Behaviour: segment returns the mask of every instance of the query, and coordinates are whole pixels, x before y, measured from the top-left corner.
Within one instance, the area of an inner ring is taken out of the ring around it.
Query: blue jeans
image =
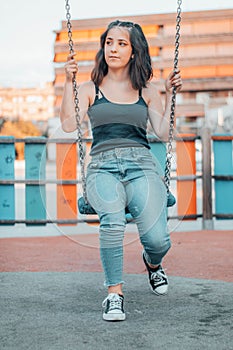
[[[171,245],[170,238],[167,228],[167,209],[166,204],[167,200],[166,189],[162,180],[163,172],[158,162],[147,148],[143,147],[133,147],[129,148],[116,148],[112,150],[93,155],[87,169],[87,193],[88,201],[96,211],[100,220],[100,254],[105,276],[105,286],[111,286],[123,283],[122,275],[123,271],[123,242],[126,223],[125,210],[127,206],[138,228],[140,240],[144,248],[144,253],[147,261],[152,264],[156,265],[161,263],[162,259],[169,249]]]

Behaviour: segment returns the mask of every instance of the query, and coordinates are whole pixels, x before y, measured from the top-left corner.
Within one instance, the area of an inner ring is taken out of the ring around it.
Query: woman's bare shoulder
[[[93,102],[95,98],[95,86],[93,82],[94,81],[88,81],[80,84],[78,88],[78,93],[79,97],[85,101],[86,100],[88,105],[90,106]]]
[[[146,87],[144,89],[143,87],[142,93],[144,98],[147,102],[148,103],[156,97],[154,96],[158,96],[159,95],[159,91],[158,86],[156,83],[152,82],[148,82]]]
[[[158,85],[156,82],[150,81],[149,83],[148,81],[146,88],[145,88],[142,90],[146,92],[145,93],[149,94],[159,92]]]
[[[95,86],[93,82],[94,81],[89,80],[91,81],[87,81],[82,83],[78,86],[78,89],[84,93],[93,93],[93,90]]]

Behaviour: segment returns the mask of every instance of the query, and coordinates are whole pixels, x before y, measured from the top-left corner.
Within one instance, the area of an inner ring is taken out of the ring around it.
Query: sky
[[[1,49],[0,58],[0,86],[5,87],[30,87],[43,86],[46,82],[53,81],[54,77],[53,51],[54,45],[55,35],[54,31],[60,29],[62,20],[65,20],[65,0],[0,0],[0,45]],[[72,19],[93,18],[99,17],[137,15],[144,14],[176,12],[176,0],[120,0],[114,1],[98,0],[70,0],[70,10]],[[183,0],[182,11],[192,11],[218,9],[233,8],[233,0]]]

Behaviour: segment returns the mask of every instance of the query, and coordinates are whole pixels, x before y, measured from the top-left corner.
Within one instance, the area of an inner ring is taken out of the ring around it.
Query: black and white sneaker
[[[146,266],[149,276],[149,281],[152,291],[157,295],[163,295],[167,294],[168,288],[168,279],[161,265],[160,265],[155,269],[151,268],[147,262],[145,257],[143,253],[143,260]]]
[[[103,314],[103,319],[107,321],[121,321],[125,320],[126,317],[123,306],[124,298],[123,296],[115,293],[110,293],[103,302],[102,305],[105,309],[105,310]]]

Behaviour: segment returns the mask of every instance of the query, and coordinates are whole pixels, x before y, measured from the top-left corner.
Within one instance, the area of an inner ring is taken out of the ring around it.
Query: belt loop
[[[136,147],[132,147],[131,150],[132,150],[132,154],[133,158],[136,158]]]

